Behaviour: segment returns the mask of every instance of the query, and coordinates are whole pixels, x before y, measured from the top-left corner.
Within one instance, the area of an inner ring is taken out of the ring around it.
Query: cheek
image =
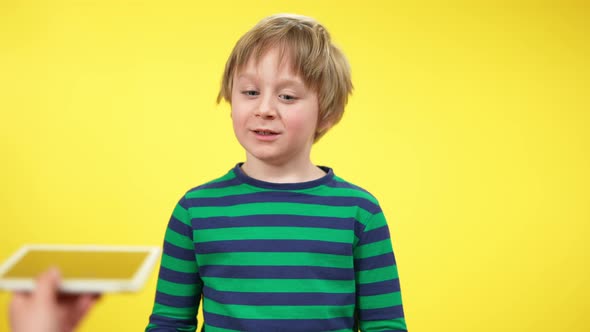
[[[244,112],[240,112],[239,107],[238,109],[232,108],[232,110],[230,113],[231,120],[235,131],[238,131],[244,128],[246,124],[246,117],[244,116]]]
[[[237,129],[239,125],[240,121],[240,119],[239,115],[232,111],[230,114],[232,122],[234,129]]]
[[[284,122],[289,124],[290,129],[297,132],[309,134],[311,132],[315,132],[317,118],[312,115],[302,115],[302,113],[298,113],[297,115],[291,116]]]
[[[306,129],[310,127],[314,129],[317,124],[318,116],[318,111],[316,107],[315,108],[313,104],[309,103],[300,107],[302,108],[297,109],[290,113],[292,116],[291,120],[294,126],[295,125],[300,129]]]

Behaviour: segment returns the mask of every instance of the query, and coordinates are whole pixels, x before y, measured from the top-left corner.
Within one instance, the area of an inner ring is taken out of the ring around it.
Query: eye
[[[259,92],[254,90],[243,90],[245,91],[241,91],[241,93],[247,96],[255,96],[259,95]]]
[[[280,94],[282,95],[279,95],[279,98],[284,100],[287,101],[293,101],[297,99],[295,96],[288,95],[284,94]]]

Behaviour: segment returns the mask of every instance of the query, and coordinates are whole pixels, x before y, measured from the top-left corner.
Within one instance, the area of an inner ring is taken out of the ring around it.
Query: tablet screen
[[[132,278],[146,258],[149,253],[145,252],[110,252],[88,251],[38,250],[33,249],[25,254],[26,255],[2,276],[8,278],[34,278],[42,273],[51,267],[55,267],[59,268],[63,279],[125,279]]]

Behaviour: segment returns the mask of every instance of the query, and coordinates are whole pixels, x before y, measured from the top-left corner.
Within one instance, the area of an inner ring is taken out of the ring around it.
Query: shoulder
[[[219,177],[206,182],[197,186],[191,188],[185,192],[181,199],[181,202],[185,202],[195,198],[205,197],[209,197],[217,195],[221,191],[225,191],[229,190],[233,187],[239,186],[241,182],[236,176],[234,169],[231,169],[223,175]]]
[[[315,193],[328,198],[335,205],[343,207],[354,207],[354,209],[348,210],[355,213],[355,219],[365,221],[369,219],[374,215],[383,213],[378,200],[372,193],[360,186],[334,174],[330,181],[324,184],[321,189]]]
[[[372,220],[381,219],[384,221],[383,211],[376,196],[364,188],[356,184],[335,175],[332,180],[327,186],[332,191],[331,196],[338,196],[343,201],[347,201],[349,205],[356,206],[354,219],[358,222],[355,224],[355,233],[358,239],[365,230]],[[382,223],[373,223],[377,225]]]
[[[222,188],[234,185],[240,184],[239,180],[236,176],[234,169],[232,169],[222,176],[195,187],[194,187],[186,192],[189,193],[201,190],[212,189]]]
[[[343,195],[369,201],[376,205],[379,205],[378,199],[372,193],[360,186],[344,179],[338,176],[334,175],[332,179],[326,186],[330,188],[336,194]]]

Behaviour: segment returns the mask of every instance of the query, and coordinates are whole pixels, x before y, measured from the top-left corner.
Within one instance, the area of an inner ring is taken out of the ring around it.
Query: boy
[[[154,308],[146,331],[195,331],[199,301],[203,298],[204,330],[208,332],[227,331],[358,331],[406,331],[396,266],[386,221],[376,199],[367,192],[337,177],[330,168],[315,166],[310,160],[311,146],[339,121],[352,88],[348,64],[342,53],[331,43],[329,33],[313,19],[292,15],[275,15],[262,20],[238,41],[226,65],[218,101],[224,99],[230,103],[234,132],[246,153],[246,162],[238,164],[224,176],[188,191],[176,206],[167,228]]]

